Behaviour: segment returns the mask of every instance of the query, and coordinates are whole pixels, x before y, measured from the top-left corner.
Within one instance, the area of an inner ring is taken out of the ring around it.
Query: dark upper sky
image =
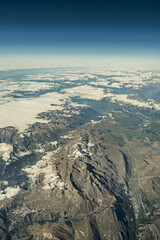
[[[0,50],[4,52],[7,51],[17,51],[20,49],[30,49],[34,47],[42,51],[47,51],[47,48],[54,48],[58,46],[62,49],[66,47],[70,50],[72,48],[81,46],[92,51],[94,47],[101,49],[105,48],[111,50],[122,51],[127,47],[133,50],[141,48],[147,49],[148,51],[160,49],[160,1],[150,0],[142,0],[129,1],[121,0],[103,1],[99,0],[95,1],[86,1],[49,0],[0,0]]]
[[[151,28],[155,28],[160,26],[160,1],[148,0],[141,0],[129,1],[121,0],[91,1],[75,0],[73,1],[61,0],[0,0],[0,22],[1,26],[42,26],[42,25],[47,26],[57,25],[66,26],[71,26],[102,27],[114,26],[119,27],[134,27]]]

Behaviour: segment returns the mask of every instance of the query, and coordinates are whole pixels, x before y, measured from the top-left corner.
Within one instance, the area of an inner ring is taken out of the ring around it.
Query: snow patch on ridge
[[[13,150],[13,146],[11,144],[1,143],[0,144],[0,155],[2,158],[2,160],[6,162],[6,164],[7,166],[10,162],[10,154],[11,154]]]
[[[1,201],[12,197],[16,195],[18,195],[16,194],[20,191],[20,187],[19,186],[16,186],[12,187],[8,187],[4,190],[1,190],[0,193],[0,199]]]
[[[47,152],[48,153],[44,156],[43,156],[42,160],[38,161],[35,165],[25,168],[22,169],[23,171],[27,173],[27,174],[30,179],[32,185],[33,187],[39,177],[40,174],[43,174],[44,176],[42,189],[47,190],[51,190],[57,187],[58,188],[62,190],[65,186],[65,183],[60,180],[60,177],[56,174],[58,173],[53,172],[52,165],[50,160],[53,154],[53,152]],[[56,151],[58,150],[54,151],[54,152],[58,152]]]

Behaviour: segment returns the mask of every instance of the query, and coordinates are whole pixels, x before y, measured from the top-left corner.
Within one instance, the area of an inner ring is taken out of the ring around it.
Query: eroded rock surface
[[[160,226],[159,209],[159,186],[160,182],[159,175],[159,150],[160,144],[158,140],[152,138],[157,136],[150,127],[152,134],[148,135],[141,125],[142,119],[129,113],[114,113],[114,115],[103,118],[99,117],[100,113],[92,108],[70,108],[67,103],[64,111],[50,111],[39,115],[40,118],[47,119],[49,123],[36,123],[32,125],[24,132],[19,133],[15,128],[10,127],[0,130],[0,143],[10,146],[8,154],[9,161],[4,161],[2,154],[0,156],[1,173],[0,214],[0,239],[36,239],[93,240],[112,240],[159,239]]]

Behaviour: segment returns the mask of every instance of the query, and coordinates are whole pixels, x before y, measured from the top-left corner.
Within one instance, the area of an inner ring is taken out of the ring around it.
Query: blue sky
[[[28,0],[18,1],[0,0],[0,63],[4,61],[8,62],[13,61],[14,57],[35,59],[46,57],[63,58],[67,59],[67,56],[74,58],[78,56],[82,59],[87,57],[91,59],[96,56],[100,56],[108,58],[113,57],[139,58],[159,61],[160,55],[160,3],[157,1],[124,1],[120,0],[112,1],[52,1],[47,0],[45,1]]]

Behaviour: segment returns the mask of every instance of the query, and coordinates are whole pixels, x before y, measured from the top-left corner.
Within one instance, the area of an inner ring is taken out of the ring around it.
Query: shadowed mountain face
[[[119,73],[111,76],[103,73],[90,75],[82,73],[75,73],[68,76],[65,69],[63,78],[60,72],[37,75],[17,76],[16,90],[18,83],[21,93],[12,88],[16,80],[12,79],[12,83],[5,83],[12,87],[5,97],[3,92],[0,109],[6,118],[4,109],[15,109],[25,115],[28,110],[29,117],[27,120],[30,125],[22,124],[19,120],[26,122],[20,114],[13,119],[13,124],[8,125],[1,121],[0,136],[0,182],[1,186],[0,197],[0,239],[22,239],[26,240],[33,239],[39,239],[90,240],[95,239],[120,240],[129,239],[152,240],[160,238],[160,219],[159,215],[160,199],[159,187],[160,183],[159,173],[160,165],[159,161],[160,135],[158,88],[158,73],[150,73],[137,76],[136,74],[129,80],[129,74]],[[20,80],[21,78],[30,83],[34,81],[35,89],[40,88],[39,82],[50,82],[53,86],[47,88],[36,91],[27,90],[22,93],[23,84]],[[131,81],[129,88],[124,86],[129,85],[127,81]],[[19,98],[13,97],[13,92]],[[148,99],[146,92],[150,93]],[[153,79],[150,83],[148,79]],[[29,110],[33,107],[33,111]]]

